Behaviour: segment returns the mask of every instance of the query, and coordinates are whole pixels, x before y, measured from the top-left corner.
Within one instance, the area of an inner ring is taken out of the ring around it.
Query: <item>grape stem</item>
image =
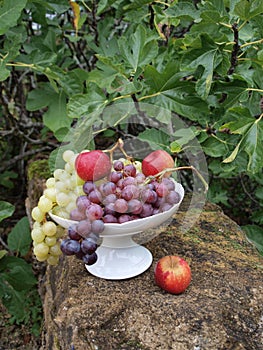
[[[128,160],[132,162],[134,161],[133,157],[129,156],[124,149],[124,143],[122,139],[120,137],[117,142],[109,149],[103,150],[104,153],[109,153],[111,162],[113,162],[113,154],[116,149],[119,148],[120,150],[126,158]]]
[[[180,166],[182,167],[171,168],[167,168],[156,174],[151,176],[147,177],[144,183],[146,184],[153,180],[158,178],[162,178],[166,173],[169,173],[182,170],[190,170],[194,171],[201,181],[205,189],[205,193],[207,193],[208,189],[208,184],[204,178],[201,174],[195,167],[191,166]]]

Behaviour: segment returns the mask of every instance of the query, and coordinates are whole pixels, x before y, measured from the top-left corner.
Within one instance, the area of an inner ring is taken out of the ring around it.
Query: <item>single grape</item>
[[[117,198],[116,194],[110,194],[106,196],[103,200],[103,204],[106,205],[110,203],[114,203],[115,202]]]
[[[117,182],[116,186],[117,184],[117,188],[122,189],[124,188],[124,179],[122,178]]]
[[[169,190],[165,184],[161,182],[162,183],[159,183],[156,187],[156,192],[159,197],[165,197],[169,192]]]
[[[77,231],[77,224],[72,224],[74,225],[69,226],[68,230],[68,234],[69,238],[75,240],[79,241],[82,237]]]
[[[113,166],[114,170],[119,171],[123,170],[124,168],[124,163],[122,161],[118,160],[114,162]]]
[[[127,201],[121,198],[119,200],[118,198],[114,204],[114,210],[119,213],[126,213],[128,209],[128,205]]]
[[[87,220],[82,220],[77,223],[76,230],[79,235],[85,238],[90,234],[91,230],[91,224],[90,220],[86,219]]]
[[[110,181],[108,182],[104,184],[103,184],[102,188],[102,192],[104,196],[107,196],[111,194],[114,194],[116,190],[116,184],[114,182],[110,182]]]
[[[90,238],[85,238],[87,239],[83,239],[81,243],[81,249],[84,254],[90,254],[90,255],[96,251],[97,247],[97,246],[96,242],[92,241],[94,240]]]
[[[119,216],[118,221],[120,224],[123,223],[130,221],[131,221],[131,216],[127,214],[123,214]]]
[[[102,196],[99,190],[97,189],[95,189],[91,191],[88,195],[88,199],[93,203],[100,204],[102,201]]]
[[[50,246],[49,252],[51,255],[55,256],[59,256],[63,253],[62,252],[60,248],[60,244],[59,242],[55,242],[57,243],[51,247]]]
[[[46,236],[53,236],[57,233],[56,232],[57,227],[55,223],[50,221],[47,221],[43,224],[42,229],[43,231]]]
[[[53,177],[49,178],[46,180],[46,187],[49,188],[53,188],[55,185],[56,179]]]
[[[133,185],[127,185],[122,191],[121,195],[124,200],[128,201],[134,198],[138,198],[140,193],[139,188],[137,186]]]
[[[167,211],[173,207],[173,205],[169,203],[164,203],[160,206],[159,211],[159,212],[163,212]]]
[[[43,194],[54,203],[56,202],[56,189],[54,188],[48,188],[44,190]]]
[[[88,265],[92,265],[96,263],[98,257],[97,256],[96,252],[95,252],[90,255],[88,254],[84,255],[82,259],[84,263]]]
[[[115,215],[116,211],[115,213],[114,203],[109,203],[105,205],[104,209],[104,213],[106,214],[110,214]]]
[[[136,180],[135,178],[131,176],[127,176],[127,177],[123,179],[123,184],[122,182],[123,188],[127,186],[127,185],[131,185],[135,184],[136,186]],[[118,187],[120,187],[119,184]]]
[[[68,196],[69,195],[63,192],[58,192],[60,193],[57,193],[56,197],[56,201],[59,206],[64,207],[68,205],[70,201],[70,197]]]
[[[80,210],[76,208],[70,211],[70,219],[76,221],[80,221],[85,219],[86,217],[86,212],[80,211]]]
[[[58,239],[54,236],[48,237],[50,236],[46,236],[45,240],[44,242],[50,247],[54,246],[56,244],[57,240]]]
[[[99,234],[97,234],[93,232],[91,232],[88,237],[89,238],[93,239],[94,242],[97,243],[99,239]]]
[[[117,217],[111,214],[107,214],[105,215],[104,215],[103,219],[104,223],[117,223],[118,221],[118,219],[116,218]]]
[[[93,222],[92,220],[91,227],[91,231],[96,234],[99,234],[103,232],[104,228],[104,222],[101,220],[94,220]]]
[[[70,239],[66,239],[61,242],[61,246],[60,247],[62,252],[66,255],[72,255],[76,254],[80,251],[80,247],[81,247],[79,242],[75,240]]]
[[[35,255],[41,259],[42,258],[46,260],[48,252],[49,252],[49,247],[45,242],[41,242],[41,243],[36,244],[34,247],[33,251]]]
[[[31,214],[33,219],[34,220],[38,222],[42,222],[43,221],[45,217],[45,213],[38,207],[34,207],[32,210]]]
[[[79,211],[84,211],[82,212],[86,211],[87,208],[91,203],[87,196],[88,195],[84,195],[77,197],[76,204],[76,205]]]
[[[172,190],[171,193],[170,191],[166,197],[167,204],[168,203],[173,205],[179,203],[180,199],[180,196],[178,192]]]
[[[36,242],[36,243],[40,243],[41,242],[45,239],[46,235],[45,234],[41,228],[41,227],[37,228],[33,228],[33,230],[31,232],[31,236],[32,240]]]
[[[142,206],[142,211],[140,213],[140,217],[148,217],[152,215],[153,213],[153,209],[152,205],[148,203],[144,203]]]
[[[88,181],[84,183],[83,186],[83,192],[87,194],[88,194],[96,188],[95,184],[91,181]]]
[[[137,199],[131,199],[128,203],[128,212],[132,213],[133,214],[140,214],[140,213],[142,210],[142,205],[141,201],[140,201]]]
[[[91,220],[91,221],[99,219],[101,219],[103,215],[103,211],[102,207],[98,204],[93,203],[87,208],[86,213],[87,218]]]
[[[124,176],[128,177],[129,176],[135,177],[136,175],[136,167],[132,164],[127,164],[129,165],[125,165],[123,169],[123,172]]]
[[[122,176],[123,176],[121,172],[114,171],[110,173],[109,177],[109,181],[114,182],[112,183],[117,183],[121,178],[122,180]]]
[[[52,208],[53,205],[52,200],[51,200],[44,195],[40,197],[38,202],[38,206],[42,212],[49,212]]]
[[[135,178],[137,183],[138,184],[142,184],[145,180],[146,179],[145,175],[141,173],[137,173]]]
[[[173,191],[175,189],[175,185],[174,181],[170,178],[163,178],[162,181],[163,184],[165,184],[169,191]]]
[[[145,189],[141,192],[141,199],[143,202],[152,204],[156,202],[158,198],[158,196],[156,192],[152,189],[147,188]]]
[[[70,163],[72,158],[74,157],[75,159],[75,153],[71,150],[66,150],[65,152],[64,150],[62,157],[64,161]]]

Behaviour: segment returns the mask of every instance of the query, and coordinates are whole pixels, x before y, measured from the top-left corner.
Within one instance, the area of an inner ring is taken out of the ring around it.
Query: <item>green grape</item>
[[[50,255],[49,255],[47,259],[47,263],[50,265],[57,265],[59,261],[59,257],[58,256]]]
[[[50,221],[47,221],[43,224],[42,229],[45,234],[45,235],[50,237],[55,235],[56,233],[57,227],[55,223]]]
[[[70,197],[65,193],[63,192],[59,192],[56,197],[56,201],[59,206],[64,207],[68,205],[70,201]]]
[[[38,243],[42,242],[45,238],[46,235],[45,234],[41,228],[40,227],[38,228],[33,228],[33,230],[31,232],[31,236],[32,240],[36,242],[37,243]]]
[[[51,249],[49,251],[50,255],[56,256],[60,256],[62,253],[60,248],[60,244],[58,241],[56,244],[49,248]]]
[[[46,244],[50,247],[54,246],[56,244],[57,240],[56,236],[46,236],[45,241]]]
[[[75,154],[74,152],[70,150],[65,150],[62,156],[62,157],[65,162],[72,164],[72,160],[74,157],[73,166],[74,164],[75,158]]]
[[[56,190],[53,186],[53,188],[49,188],[45,189],[43,193],[44,193],[45,197],[46,197],[52,201],[54,204],[56,201]]]
[[[47,258],[49,251],[49,247],[46,243],[42,242],[37,244],[36,244],[34,248],[33,247],[33,251],[37,258],[42,259],[47,259]]]
[[[56,181],[54,177],[52,177],[46,180],[46,187],[49,188],[53,188],[55,184]]]
[[[51,200],[44,195],[42,196],[41,196],[38,202],[38,206],[42,212],[46,212],[46,213],[50,211],[52,208],[53,204],[52,200]]]
[[[45,216],[45,212],[44,212],[38,207],[34,207],[32,210],[31,214],[33,219],[34,220],[38,222],[42,222],[44,220]]]

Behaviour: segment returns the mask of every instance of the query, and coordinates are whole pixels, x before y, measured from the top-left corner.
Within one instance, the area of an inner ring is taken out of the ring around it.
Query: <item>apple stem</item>
[[[104,153],[109,153],[111,162],[113,162],[113,154],[116,149],[119,148],[120,150],[126,158],[128,160],[132,162],[134,161],[133,157],[129,156],[124,149],[124,143],[122,139],[120,137],[117,142],[109,149],[103,150]]]
[[[152,176],[147,177],[145,184],[146,184],[153,180],[158,178],[162,178],[165,174],[169,172],[173,172],[183,170],[191,170],[195,172],[201,181],[204,186],[205,190],[205,193],[207,193],[208,189],[208,184],[204,178],[201,174],[195,167],[191,166],[180,166],[182,167],[171,168],[167,168],[156,174]]]

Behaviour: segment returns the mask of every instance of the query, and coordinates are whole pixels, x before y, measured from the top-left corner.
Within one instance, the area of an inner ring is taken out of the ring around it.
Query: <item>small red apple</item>
[[[175,294],[179,294],[185,291],[189,285],[191,280],[191,270],[187,262],[183,259],[177,256],[163,256],[157,263],[154,270],[154,275],[156,284],[161,288],[170,293]]]
[[[142,171],[145,176],[155,175],[163,170],[167,168],[173,168],[174,166],[174,161],[170,154],[163,150],[157,150],[152,152],[143,159],[142,164]]]
[[[109,157],[105,153],[100,150],[93,150],[91,151],[83,152],[78,155],[75,161],[75,168],[78,175],[82,180],[87,181],[96,181],[106,176],[110,173],[112,166]]]

